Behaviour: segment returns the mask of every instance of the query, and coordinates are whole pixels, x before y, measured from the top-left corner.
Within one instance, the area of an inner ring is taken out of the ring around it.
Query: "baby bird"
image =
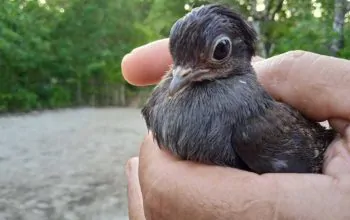
[[[274,100],[259,83],[251,63],[251,59],[255,52],[256,33],[239,14],[224,6],[217,4],[208,4],[194,9],[176,22],[173,26],[170,33],[169,47],[173,61],[173,65],[153,91],[142,111],[147,127],[153,134],[154,138],[160,147],[169,151],[175,156],[182,159],[207,164],[232,167],[261,174],[266,173],[321,173],[325,150],[335,136],[335,132],[327,129],[303,116],[300,112],[288,105]]]

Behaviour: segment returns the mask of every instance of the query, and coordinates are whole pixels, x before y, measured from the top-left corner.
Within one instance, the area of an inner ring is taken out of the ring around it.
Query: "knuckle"
[[[164,206],[162,197],[159,193],[159,191],[153,188],[148,191],[147,195],[144,199],[144,209],[145,215],[147,220],[158,220],[165,219],[164,216],[163,212],[164,210]]]
[[[162,174],[164,175],[160,175],[156,178],[149,179],[149,177],[145,177],[144,184],[141,184],[142,191],[144,202],[144,207],[145,213],[147,220],[156,219],[156,220],[167,219],[171,219],[171,214],[169,217],[169,208],[171,201],[171,185],[167,178],[166,174]]]
[[[283,55],[289,58],[293,58],[293,59],[302,57],[304,55],[308,53],[307,51],[301,50],[292,50],[287,52]]]

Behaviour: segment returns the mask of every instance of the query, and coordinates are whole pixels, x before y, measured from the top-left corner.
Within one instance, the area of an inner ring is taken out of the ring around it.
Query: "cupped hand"
[[[326,160],[324,166],[324,175],[308,174],[268,174],[260,175],[231,168],[211,166],[178,160],[158,148],[149,134],[141,146],[139,160],[135,158],[128,162],[129,196],[129,210],[131,219],[183,219],[285,219],[350,219],[350,142],[350,129],[347,122],[350,117],[350,61],[320,55],[303,51],[292,51],[265,60],[256,58],[253,63],[259,80],[266,90],[277,99],[285,102],[297,108],[309,117],[319,121],[330,120],[332,126],[336,128],[342,135],[332,143],[326,154]],[[122,66],[125,79],[132,84],[141,86],[153,84],[158,82],[171,63],[171,58],[167,47],[169,42],[165,39],[144,46],[133,51],[123,59]]]

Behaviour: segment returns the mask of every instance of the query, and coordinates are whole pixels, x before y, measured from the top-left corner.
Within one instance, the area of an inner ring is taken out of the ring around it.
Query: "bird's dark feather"
[[[211,79],[200,82],[193,82],[172,97],[168,97],[168,88],[172,78],[171,69],[154,90],[142,111],[148,129],[152,131],[155,139],[160,147],[166,149],[179,158],[208,164],[234,167],[259,173],[278,172],[313,173],[320,173],[322,168],[324,152],[335,136],[335,132],[327,129],[303,116],[300,112],[288,105],[274,100],[263,88],[258,82],[253,68],[248,60],[243,57],[241,62],[231,69],[231,74],[227,77]],[[246,43],[245,49],[250,56],[254,53],[250,51],[254,40],[254,34],[245,26],[245,22],[224,7],[214,5],[199,9],[188,16],[194,16],[197,20],[200,13],[205,17],[218,16],[218,20],[222,21],[228,18],[236,31]],[[196,48],[185,53],[185,48],[181,48],[181,42],[191,37],[197,29],[199,24],[187,17],[186,19],[175,24],[171,34],[170,47],[174,57],[182,53],[183,57],[175,57],[178,63],[186,64],[186,59],[196,56]],[[221,26],[215,21],[206,21],[211,25]],[[192,30],[183,27],[191,24]]]
[[[166,91],[172,77],[165,78],[155,89],[147,105],[143,108],[142,113],[147,122],[147,126],[153,133],[158,144],[182,159],[195,161],[203,163],[247,169],[246,165],[256,173],[277,172],[300,172],[304,173],[313,172],[321,172],[323,157],[326,148],[334,136],[334,132],[326,129],[319,124],[311,121],[302,116],[299,112],[287,105],[273,100],[256,81],[255,74],[233,76],[232,78],[192,84],[175,97],[169,98]]]
[[[199,59],[197,55],[201,50],[210,49],[207,39],[216,37],[219,32],[226,32],[229,28],[230,32],[227,34],[240,39],[245,42],[245,48],[238,48],[241,50],[234,52],[246,56],[252,57],[255,53],[255,43],[257,39],[257,36],[255,31],[249,27],[248,23],[244,20],[240,14],[218,4],[212,4],[212,5],[195,8],[193,11],[177,21],[173,26],[170,32],[170,39],[169,44],[173,59],[175,64],[186,66],[188,60]],[[191,48],[184,48],[187,42],[191,42]],[[195,63],[199,63],[202,60],[194,60]],[[174,51],[182,53],[180,54],[175,54]],[[203,35],[197,34],[199,33],[203,33]]]

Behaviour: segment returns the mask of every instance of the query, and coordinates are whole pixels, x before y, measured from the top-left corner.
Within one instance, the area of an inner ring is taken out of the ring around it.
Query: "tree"
[[[334,0],[334,12],[333,29],[336,34],[332,40],[332,43],[330,48],[331,54],[332,55],[336,57],[340,49],[344,48],[344,29],[345,17],[346,13],[350,11],[350,2],[346,0]]]
[[[180,0],[176,1],[160,0],[69,0],[26,0],[20,1],[0,0],[1,5],[0,12],[0,112],[13,111],[29,111],[33,109],[50,108],[85,105],[124,105],[128,98],[138,93],[139,89],[131,86],[124,81],[121,74],[120,63],[123,56],[137,46],[159,38],[168,37],[170,29],[175,21],[194,7],[218,0]],[[220,0],[220,2],[231,6],[245,16],[259,34],[258,54],[267,57],[290,50],[299,49],[325,54],[350,58],[350,47],[345,36],[350,36],[349,12],[350,2],[345,0]]]
[[[52,108],[76,105],[89,105],[94,98],[94,103],[98,105],[104,104],[108,105],[112,103],[115,95],[119,90],[123,93],[126,84],[120,73],[120,59],[135,46],[149,41],[149,29],[139,26],[139,21],[144,20],[148,13],[151,0],[116,1],[112,0],[101,1],[95,0],[88,1],[76,0],[69,1],[65,0],[41,1],[14,1],[2,0],[2,6],[0,10],[0,65],[1,69],[0,82],[0,111],[25,111],[38,108]]]

